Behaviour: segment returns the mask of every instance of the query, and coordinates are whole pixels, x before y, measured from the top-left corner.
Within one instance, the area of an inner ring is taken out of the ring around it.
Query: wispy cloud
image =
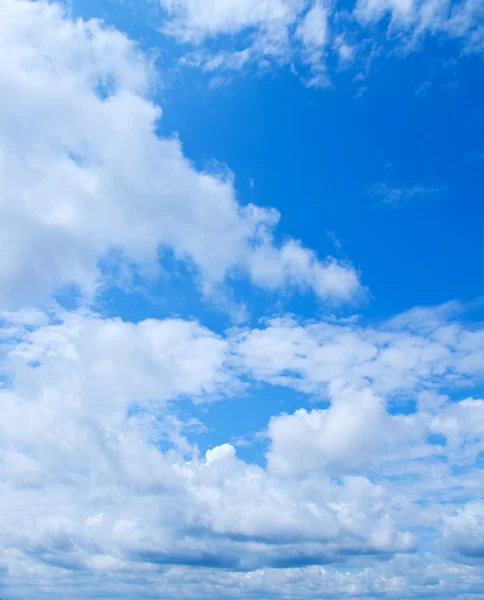
[[[185,64],[198,65],[204,70],[241,71],[256,65],[257,69],[297,63],[303,70],[306,66],[310,72],[303,74],[302,79],[308,86],[327,87],[333,73],[327,73],[329,65],[348,66],[356,62],[359,69],[375,55],[393,54],[397,48],[401,56],[420,49],[425,36],[438,36],[441,40],[458,39],[465,52],[480,52],[484,46],[484,35],[482,2],[467,0],[460,2],[425,0],[417,1],[383,0],[357,0],[352,11],[335,10],[336,4],[325,0],[268,0],[261,2],[254,0],[207,0],[200,2],[189,0],[160,0],[163,16],[162,31],[183,44]],[[186,61],[186,47],[191,48],[192,60]]]
[[[368,188],[368,195],[377,199],[379,203],[389,205],[395,207],[400,207],[415,199],[422,199],[437,196],[445,191],[445,187],[431,187],[420,184],[417,184],[412,186],[394,187],[384,182],[379,182]]]

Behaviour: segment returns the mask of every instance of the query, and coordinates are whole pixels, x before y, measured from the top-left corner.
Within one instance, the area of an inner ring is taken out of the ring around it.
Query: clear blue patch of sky
[[[268,425],[271,417],[284,413],[291,413],[301,408],[312,409],[314,405],[309,397],[286,388],[264,384],[260,384],[252,387],[244,394],[214,402],[195,405],[190,400],[178,401],[172,405],[174,412],[184,418],[198,418],[207,430],[200,432],[187,432],[187,439],[192,443],[197,443],[202,454],[215,446],[225,443],[232,443],[237,449],[237,456],[246,461],[264,465],[267,446],[267,439],[262,435],[256,435],[264,432]]]

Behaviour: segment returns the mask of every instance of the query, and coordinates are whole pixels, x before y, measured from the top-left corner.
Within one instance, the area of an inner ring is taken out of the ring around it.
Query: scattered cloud
[[[339,250],[341,250],[342,244],[341,246],[341,242],[334,232],[330,231],[326,231],[326,233],[336,249]]]
[[[435,196],[443,192],[445,188],[429,187],[419,184],[407,187],[393,187],[384,182],[380,182],[369,188],[368,193],[371,197],[378,199],[380,203],[396,207],[400,207],[415,199],[421,199]]]
[[[431,81],[426,80],[417,89],[415,93],[416,97],[425,97],[428,95],[432,85]]]
[[[309,85],[314,87],[317,80],[324,81],[324,85],[319,84],[317,87],[325,87],[327,84],[328,77],[323,74],[316,74],[320,71],[324,71],[324,52],[329,40],[328,21],[328,7],[320,0],[316,0],[314,3],[302,18],[296,30],[296,38],[300,40],[302,45],[301,59],[310,65],[312,69],[316,73],[311,80]]]
[[[215,0],[200,2],[192,0],[159,0],[163,14],[162,31],[194,49],[189,64],[201,66],[204,70],[241,70],[255,65],[258,70],[280,65],[297,63],[309,65],[312,76],[302,76],[307,84],[320,87],[323,80],[317,73],[326,73],[326,81],[331,81],[331,71],[327,65],[337,63],[341,67],[350,65],[357,57],[360,66],[368,62],[376,52],[380,55],[394,53],[395,49],[404,54],[419,49],[428,37],[459,40],[463,52],[481,52],[484,47],[484,11],[480,0],[358,0],[353,7],[343,11],[337,3],[321,0],[268,0],[262,3],[249,0],[226,2]]]

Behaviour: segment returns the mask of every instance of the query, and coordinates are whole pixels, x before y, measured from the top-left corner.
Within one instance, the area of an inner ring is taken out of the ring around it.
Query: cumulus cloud
[[[456,511],[453,515],[446,517],[444,531],[444,542],[448,550],[457,555],[460,560],[471,562],[479,562],[483,560],[484,556],[484,503],[475,501],[467,503]]]
[[[268,430],[271,447],[268,457],[268,467],[273,471],[286,475],[293,475],[313,469],[321,469],[333,475],[340,475],[344,473],[360,472],[371,467],[374,463],[378,453],[387,453],[403,442],[408,445],[414,435],[419,435],[418,420],[399,417],[393,417],[388,414],[384,401],[367,388],[356,392],[351,389],[330,391],[331,404],[327,409],[299,410],[291,415],[283,415],[272,418]]]
[[[229,275],[242,274],[268,290],[292,285],[313,290],[323,300],[348,301],[360,290],[357,271],[330,258],[321,260],[297,241],[289,240],[278,245],[273,236],[279,216],[276,210],[242,205],[237,201],[232,176],[197,171],[183,154],[180,140],[161,138],[155,131],[162,111],[149,100],[154,75],[147,60],[127,37],[96,22],[70,21],[56,4],[8,0],[5,4],[0,34],[2,52],[0,142],[2,265],[0,269],[1,292],[0,301],[4,308],[35,301],[67,285],[77,285],[83,294],[94,294],[99,282],[99,262],[113,255],[144,272],[155,273],[160,254],[168,250],[197,268],[206,293],[222,283]]]
[[[451,304],[443,307],[415,309],[374,327],[345,322],[335,323],[326,321],[301,323],[292,318],[278,318],[269,320],[266,327],[238,332],[234,337],[243,364],[257,379],[275,384],[287,385],[309,393],[325,394],[329,383],[339,380],[357,391],[369,385],[376,393],[395,396],[426,389],[438,389],[447,386],[463,385],[483,376],[484,352],[484,330],[468,328],[451,314],[459,305]]]
[[[147,320],[136,325],[115,319],[105,320],[91,314],[58,312],[33,317],[30,313],[4,314],[2,371],[7,381],[0,393],[2,408],[0,456],[2,477],[2,510],[6,521],[0,557],[5,562],[12,585],[40,569],[48,580],[59,569],[76,572],[111,572],[141,565],[183,564],[250,570],[260,567],[285,567],[346,561],[353,555],[387,556],[397,552],[414,551],[416,540],[409,532],[399,531],[387,510],[388,501],[384,489],[359,474],[345,476],[336,484],[327,475],[309,476],[299,484],[238,458],[232,445],[224,444],[201,454],[165,416],[164,403],[185,395],[196,401],[230,389],[233,375],[227,363],[228,343],[196,323],[173,320]],[[161,452],[160,440],[171,441],[171,450]]]
[[[192,321],[151,319],[135,324],[82,311],[67,312],[55,306],[46,311],[29,309],[3,314],[0,459],[4,528],[0,556],[8,589],[18,596],[25,592],[25,581],[36,579],[36,590],[66,589],[66,598],[73,593],[72,582],[81,578],[90,586],[100,572],[118,593],[133,593],[133,577],[143,580],[147,590],[157,586],[162,568],[173,574],[193,566],[231,570],[242,595],[249,594],[259,577],[257,569],[270,570],[255,590],[265,590],[282,577],[290,595],[296,595],[287,568],[305,573],[304,565],[349,564],[354,574],[344,584],[331,580],[334,594],[360,590],[385,593],[410,587],[416,591],[437,584],[435,566],[413,564],[409,574],[397,561],[390,570],[375,566],[356,575],[363,557],[387,558],[415,552],[419,541],[412,531],[421,526],[443,536],[445,547],[464,556],[478,550],[463,545],[465,524],[479,519],[478,503],[455,509],[463,492],[477,494],[476,463],[483,449],[482,400],[469,398],[456,402],[433,391],[420,392],[414,414],[392,414],[388,402],[386,360],[380,370],[364,363],[386,351],[410,330],[455,346],[456,370],[478,376],[483,367],[474,352],[482,352],[482,333],[451,322],[457,306],[402,314],[380,327],[396,336],[380,350],[356,343],[366,333],[356,323],[309,325],[313,340],[320,326],[344,330],[326,333],[327,357],[339,354],[331,338],[350,343],[357,355],[343,352],[346,385],[336,367],[325,387],[331,405],[272,417],[267,428],[268,447],[265,466],[241,460],[232,445],[224,443],[202,454],[186,437],[186,429],[197,424],[179,422],[166,408],[168,402],[187,397],[196,403],[239,392],[240,359],[247,366],[249,331],[242,338],[222,337]],[[398,362],[388,361],[393,371],[399,362],[414,370],[414,378],[402,379],[416,390],[429,385],[429,368],[404,359],[420,345],[402,343]],[[296,355],[287,352],[294,340],[286,329],[288,345],[270,344],[285,357],[284,370],[307,359],[300,343]],[[246,374],[267,377],[274,365],[261,355]],[[416,360],[445,361],[449,356],[433,350],[421,353]],[[373,375],[358,387],[361,364]],[[374,326],[368,329],[367,344],[378,339]],[[333,567],[306,572],[315,578]],[[225,585],[222,573],[209,585]],[[237,580],[240,571],[247,573],[247,583]],[[313,341],[311,355],[319,355]]]
[[[200,455],[163,411],[166,401],[185,395],[196,401],[237,391],[233,340],[221,338],[196,323],[177,320],[149,320],[134,324],[80,312],[70,313],[57,309],[54,313],[29,310],[3,314],[4,386],[0,393],[2,405],[2,496],[9,526],[1,556],[13,578],[42,566],[52,578],[51,568],[111,572],[134,565],[183,564],[250,570],[262,567],[284,567],[345,561],[349,556],[378,555],[414,551],[416,542],[399,510],[404,503],[453,490],[460,493],[464,482],[452,468],[471,474],[483,446],[482,401],[470,398],[457,403],[431,392],[421,394],[416,414],[392,415],[385,400],[367,386],[353,389],[343,386],[338,371],[328,386],[330,407],[272,417],[268,429],[267,469],[238,459],[234,447],[226,443]],[[450,311],[442,308],[438,317],[414,312],[413,326],[421,331],[437,328],[439,338],[460,339],[465,347],[482,349],[482,344],[469,337],[480,333],[445,329],[440,319]],[[410,486],[402,499],[393,473],[421,473],[424,466],[427,484]],[[440,518],[446,541],[458,547],[453,527],[463,521],[447,507]],[[38,509],[20,529],[17,515],[34,503]],[[439,455],[447,455],[447,472],[432,473]],[[162,439],[171,441],[172,449],[163,453],[157,445]],[[391,320],[393,328],[408,322],[408,314]],[[359,363],[345,364],[348,382]],[[429,438],[437,434],[446,440],[435,445]],[[384,371],[373,373],[375,389]],[[425,383],[425,368],[416,378]],[[247,362],[247,349],[242,346],[242,357]],[[443,356],[431,351],[430,358]]]
[[[465,397],[463,390],[481,382],[484,375],[484,341],[482,328],[467,325],[458,318],[463,308],[455,302],[439,307],[413,309],[377,326],[354,322],[327,322],[299,324],[292,319],[274,319],[264,329],[245,331],[235,337],[241,363],[258,380],[312,394],[316,401],[323,400],[326,406],[299,409],[292,413],[272,416],[266,433],[269,444],[267,458],[269,471],[283,478],[304,477],[311,473],[324,473],[337,478],[344,474],[369,473],[390,493],[400,528],[429,528],[434,538],[444,533],[445,546],[456,556],[479,558],[479,545],[465,534],[472,521],[479,532],[480,472],[484,450],[483,405],[481,398]],[[463,499],[476,498],[465,508],[460,508]],[[452,389],[453,398],[437,392]]]

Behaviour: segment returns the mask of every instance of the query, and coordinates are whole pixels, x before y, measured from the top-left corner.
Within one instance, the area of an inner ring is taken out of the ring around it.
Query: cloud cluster
[[[400,52],[409,52],[419,47],[428,36],[444,39],[458,39],[466,52],[481,52],[484,47],[484,10],[479,0],[359,0],[344,7],[335,2],[322,0],[268,0],[261,2],[242,0],[227,2],[220,0],[160,0],[164,16],[162,30],[183,43],[192,44],[194,51],[188,63],[200,65],[205,70],[239,70],[255,63],[261,69],[273,64],[290,63],[299,67],[305,64],[310,66],[310,73],[306,80],[308,85],[324,86],[330,84],[331,68],[335,65],[341,68],[356,60],[360,66],[376,53],[393,52],[397,47]],[[216,40],[215,46],[206,44],[207,40]]]
[[[4,355],[1,368],[6,382],[0,393],[2,409],[0,457],[2,468],[2,509],[5,521],[0,556],[10,579],[32,576],[39,569],[51,577],[56,570],[113,571],[128,563],[136,565],[185,564],[248,570],[261,567],[285,567],[346,561],[350,555],[383,555],[413,551],[417,540],[409,532],[399,532],[388,512],[386,491],[360,474],[344,476],[340,483],[332,482],[326,473],[308,477],[296,486],[290,479],[278,477],[260,466],[239,460],[232,445],[223,444],[202,455],[184,439],[183,430],[166,416],[165,402],[184,395],[199,400],[230,390],[233,375],[227,363],[228,343],[193,322],[148,320],[135,325],[115,319],[105,320],[91,314],[58,312],[52,314],[27,312],[6,315],[2,332]],[[164,439],[172,448],[164,452],[159,448]]]
[[[20,595],[23,581],[36,577],[40,591],[68,577],[91,578],[100,572],[113,579],[114,590],[130,573],[150,581],[155,569],[177,564],[241,571],[347,563],[357,568],[363,557],[384,558],[416,551],[419,540],[412,531],[423,527],[441,536],[445,550],[474,569],[481,552],[478,531],[482,524],[482,505],[479,500],[478,460],[484,450],[483,401],[470,398],[455,402],[432,391],[420,391],[417,410],[410,414],[391,413],[385,368],[373,370],[371,385],[348,387],[359,380],[360,362],[345,360],[346,384],[342,385],[338,370],[326,386],[330,406],[271,417],[267,431],[269,443],[266,467],[240,460],[231,444],[222,444],[201,455],[184,433],[191,423],[180,423],[166,409],[166,402],[187,396],[198,402],[236,391],[240,363],[249,364],[247,338],[221,338],[194,322],[149,320],[134,324],[82,312],[67,312],[55,307],[49,311],[4,312],[2,334],[4,388],[0,392],[2,410],[0,455],[4,534],[0,556],[9,588]],[[482,352],[482,330],[471,331],[451,320],[449,306],[400,316],[381,326],[402,340],[400,362],[405,365],[404,354],[412,355],[415,347],[405,343],[408,327],[450,343],[458,339],[467,348],[459,367],[462,372],[482,373],[482,361],[467,349]],[[333,596],[352,590],[402,590],[410,576],[393,574],[385,585],[356,574],[341,587],[334,581]],[[404,381],[415,389],[434,387],[425,367]],[[437,585],[429,567],[416,567],[424,586]],[[259,357],[249,368],[249,376],[261,378]],[[375,328],[358,327],[359,337],[374,336]],[[328,355],[345,354],[327,342]],[[443,359],[441,353],[429,352],[430,361]],[[387,392],[377,396],[380,378]],[[474,500],[462,505],[462,492]],[[350,326],[333,324],[332,328],[344,330]],[[376,346],[367,356],[379,355]]]
[[[374,327],[361,326],[356,323],[309,322],[301,323],[289,317],[271,319],[264,328],[240,331],[235,336],[243,363],[258,379],[274,384],[287,385],[308,393],[323,393],[327,385],[334,381],[339,381],[358,390],[370,385],[379,394],[395,396],[426,389],[464,386],[482,377],[482,366],[484,362],[484,330],[464,327],[455,316],[462,309],[456,302],[436,308],[417,308]]]
[[[100,263],[115,260],[146,274],[156,274],[160,255],[168,251],[197,269],[204,292],[209,293],[231,276],[244,275],[258,285],[271,290],[293,286],[314,291],[322,300],[348,301],[361,290],[356,270],[329,257],[322,260],[295,240],[275,241],[274,232],[279,216],[276,210],[238,203],[232,176],[197,171],[183,154],[180,140],[160,138],[156,130],[161,111],[149,98],[156,77],[147,60],[127,37],[96,22],[70,21],[57,4],[7,0],[3,6],[4,17],[0,26],[1,73],[0,162],[0,241],[3,259],[0,268],[0,305],[6,308],[37,301],[66,286],[77,286],[84,295],[93,295],[99,287]]]
[[[484,36],[484,10],[481,3],[471,0],[454,1],[450,0],[358,0],[355,9],[355,14],[361,23],[375,23],[389,16],[390,20],[389,30],[392,34],[405,36],[408,43],[412,44],[421,40],[424,35],[434,35],[453,38],[463,38],[466,50],[478,52],[483,50]]]

